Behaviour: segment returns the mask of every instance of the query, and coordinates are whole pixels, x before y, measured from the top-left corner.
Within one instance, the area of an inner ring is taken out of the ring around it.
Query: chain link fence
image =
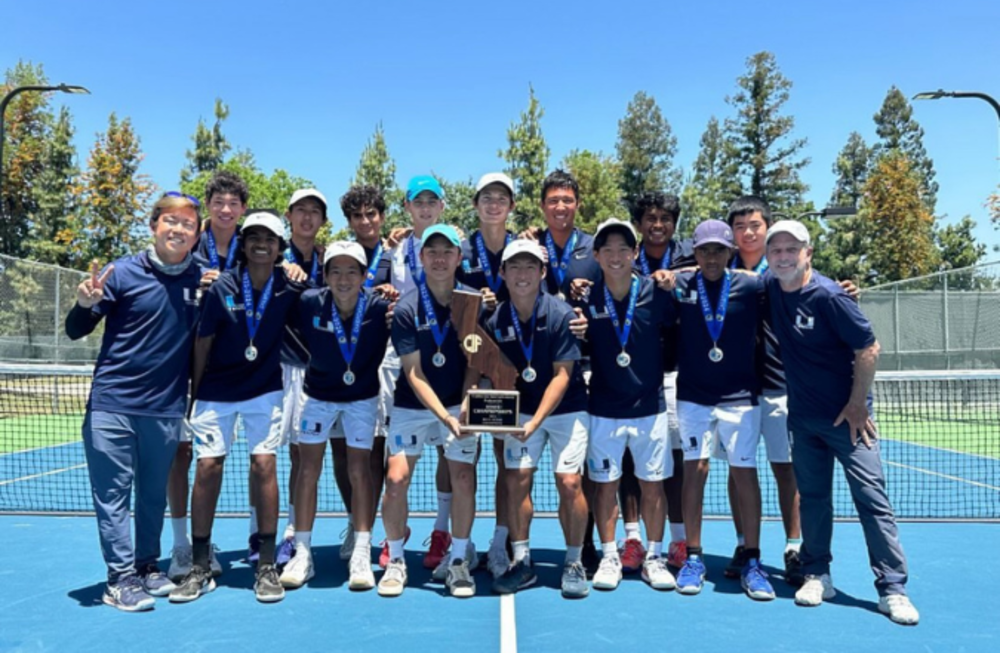
[[[76,300],[76,287],[86,277],[86,273],[41,263],[0,255],[0,360],[11,362],[36,362],[69,363],[93,362],[97,356],[103,331],[103,321],[91,335],[73,342],[66,336],[64,326],[65,317]]]

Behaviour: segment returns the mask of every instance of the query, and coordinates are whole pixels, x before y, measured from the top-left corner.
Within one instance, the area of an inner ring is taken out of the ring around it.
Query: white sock
[[[640,526],[638,522],[625,522],[624,526],[625,528],[626,540],[641,540],[640,533]]]
[[[522,560],[530,561],[530,549],[528,540],[523,540],[525,541],[512,542],[512,547],[514,555],[514,562],[518,562]]]
[[[567,546],[565,562],[567,564],[581,561],[582,551],[583,546]]]
[[[449,521],[451,510],[452,493],[437,492],[437,512],[435,521],[434,530],[449,532]]]
[[[296,531],[294,534],[294,540],[296,544],[303,543],[307,548],[311,548],[311,531]]]
[[[491,548],[498,548],[505,549],[509,533],[508,526],[496,525],[491,545]]]
[[[743,534],[737,534],[737,542],[739,546],[745,546],[746,542],[745,543],[745,538]]]
[[[357,531],[355,534],[355,544],[353,552],[353,555],[370,556],[371,540],[371,532],[365,532]]]
[[[295,532],[295,512],[294,505],[290,503],[288,507],[288,522],[284,532],[284,536],[286,539],[294,536]]]
[[[250,536],[259,532],[258,525],[257,515],[257,511],[255,507],[251,505],[250,510],[250,515],[249,529]]]
[[[801,548],[802,542],[802,538],[788,538],[786,541],[785,551],[792,551],[799,552]]]
[[[670,523],[669,526],[670,527],[671,541],[675,542],[684,541],[686,540],[686,531],[683,523]]]
[[[620,559],[616,541],[602,543],[602,547],[603,557],[616,560]]]
[[[397,540],[388,540],[390,560],[403,559],[404,557],[404,539]]]
[[[655,541],[649,540],[647,544],[647,558],[654,558],[662,556],[662,541]]]
[[[188,520],[186,516],[179,518],[170,518],[173,534],[173,547],[191,547],[191,541],[187,529]]]
[[[452,543],[450,562],[457,560],[464,560],[468,546],[469,538],[453,538]]]

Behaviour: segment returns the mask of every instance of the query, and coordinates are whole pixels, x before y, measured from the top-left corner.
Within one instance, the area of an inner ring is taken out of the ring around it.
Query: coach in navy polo
[[[547,176],[542,185],[541,207],[548,227],[540,233],[538,239],[548,258],[547,272],[543,286],[551,294],[561,294],[566,297],[570,297],[570,283],[577,278],[595,281],[600,275],[600,268],[593,256],[593,238],[575,226],[575,216],[580,204],[580,190],[578,182],[571,173],[557,169]]]
[[[102,551],[108,570],[104,603],[128,612],[152,609],[155,596],[163,596],[174,587],[157,567],[166,501],[167,476],[179,441],[186,400],[191,346],[198,313],[198,290],[201,274],[190,253],[199,233],[198,201],[175,192],[163,196],[154,206],[149,220],[154,242],[147,251],[118,260],[99,274],[96,261],[90,276],[77,288],[77,302],[66,318],[66,335],[75,340],[92,332],[105,317],[106,324],[83,425],[83,439]],[[135,546],[131,537],[130,508],[133,485],[135,492]]]
[[[865,535],[870,563],[876,577],[880,610],[897,623],[916,624],[920,616],[906,595],[907,566],[892,508],[886,492],[877,430],[873,418],[870,390],[880,349],[870,324],[851,297],[836,283],[811,268],[812,250],[808,231],[802,223],[785,219],[774,224],[766,235],[767,253],[771,274],[766,286],[771,306],[771,324],[777,336],[788,383],[789,434],[793,444],[793,464],[801,498],[802,544],[801,559],[806,581],[796,594],[796,604],[814,606],[835,596],[830,571],[833,524],[832,491],[835,458],[842,464]]]

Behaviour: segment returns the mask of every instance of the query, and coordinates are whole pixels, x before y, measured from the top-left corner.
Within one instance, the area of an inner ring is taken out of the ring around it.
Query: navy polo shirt
[[[876,340],[872,327],[854,300],[834,281],[813,270],[807,284],[799,291],[783,292],[777,278],[770,274],[766,282],[770,306],[771,324],[780,346],[781,355],[788,381],[789,413],[800,417],[835,420],[849,400],[854,377],[855,352],[871,346]],[[871,397],[869,393],[869,409],[871,413]]]
[[[577,238],[573,251],[569,255],[563,283],[559,284],[555,268],[560,264],[558,260],[549,260],[545,278],[542,286],[549,294],[557,294],[561,292],[568,298],[570,284],[575,279],[586,279],[594,282],[601,277],[601,270],[593,254],[593,237],[575,228],[573,232]],[[542,248],[547,250],[548,229],[542,232],[538,242]],[[561,260],[564,253],[563,249],[555,245],[557,258]]]
[[[333,295],[329,288],[305,290],[294,312],[294,323],[303,335],[310,358],[304,381],[304,391],[309,397],[328,402],[348,402],[369,399],[379,394],[379,366],[385,354],[390,334],[386,319],[389,302],[369,289],[362,290],[367,299],[363,320],[351,366],[356,378],[354,384],[348,385],[342,380],[347,367],[335,334],[332,321]],[[346,336],[350,337],[354,315],[342,321]]]
[[[287,282],[282,271],[275,268],[272,297],[264,313],[253,342],[259,353],[254,361],[248,361],[244,354],[250,343],[242,286],[242,265],[233,270],[222,274],[207,291],[198,330],[198,337],[215,336],[196,399],[229,402],[249,400],[270,392],[283,390],[280,363],[286,323],[301,291],[301,287]],[[261,291],[253,289],[254,308],[259,306]]]
[[[484,266],[480,258],[476,242],[480,233],[478,229],[471,237],[462,243],[462,263],[456,274],[456,278],[465,285],[477,290],[489,287]],[[495,292],[498,302],[506,301],[509,297],[509,292],[500,276],[501,260],[504,248],[502,248],[497,252],[490,251],[483,243],[488,261],[489,269],[498,287]],[[513,234],[508,233],[509,237],[514,238]]]
[[[533,335],[531,367],[538,373],[536,379],[529,384],[519,374],[515,387],[520,393],[520,413],[532,415],[537,411],[546,390],[553,377],[553,364],[559,362],[578,361],[582,358],[579,347],[579,341],[570,331],[569,322],[576,317],[574,311],[564,302],[551,295],[542,293],[539,298]],[[510,302],[502,302],[485,321],[484,327],[497,343],[502,351],[521,373],[527,366],[527,361],[514,329]],[[571,372],[570,383],[561,401],[551,414],[555,415],[588,410],[587,389],[580,364],[575,364]],[[522,334],[526,340],[529,336],[530,318],[527,323],[519,321]]]
[[[672,270],[676,270],[697,265],[694,255],[693,241],[690,239],[685,239],[680,241],[673,239],[667,244],[667,251],[669,254],[669,261],[667,269]],[[647,255],[647,261],[649,266],[650,274],[660,269],[664,257],[655,257]],[[641,263],[638,255],[633,266],[637,274],[643,274]],[[642,249],[642,243],[638,246]]]
[[[374,277],[369,286],[374,287],[392,283],[392,261],[391,250],[387,249],[383,247],[381,256],[374,272]],[[363,246],[368,266],[372,264],[375,249],[370,249]]]
[[[92,332],[102,317],[107,320],[87,406],[91,410],[150,417],[182,418],[185,413],[190,373],[191,349],[199,313],[199,287],[202,270],[194,262],[180,275],[167,275],[156,269],[145,252],[114,261],[115,268],[105,283],[103,300],[88,310],[75,305],[67,317],[66,330],[70,338],[76,339]]]
[[[432,358],[438,350],[423,307],[418,287],[407,292],[399,300],[395,308],[391,333],[391,338],[395,351],[401,357],[419,350],[422,372],[443,405],[447,407],[457,406],[463,399],[462,392],[467,363],[465,354],[461,349],[454,326],[449,328],[442,344],[441,351],[446,358],[445,365],[439,368],[433,365]],[[411,409],[426,409],[409,385],[405,371],[399,375],[394,396],[395,407]],[[439,328],[450,322],[450,306],[439,305],[431,293],[431,298]],[[476,290],[459,284],[455,288],[472,292]]]
[[[302,331],[294,320],[289,320],[286,325],[284,338],[281,353],[281,363],[301,368],[308,364],[309,354]],[[302,253],[289,240],[289,246],[285,256],[286,261],[299,265],[308,276],[305,282],[296,285],[302,286],[300,290],[324,287],[325,282],[321,262],[321,256],[318,251],[314,249],[312,260],[306,262]],[[316,276],[312,275],[313,265],[312,261],[316,262]]]
[[[641,278],[632,327],[625,349],[631,358],[630,366],[624,368],[619,366],[616,360],[622,349],[610,315],[606,310],[603,279],[598,280],[592,288],[587,301],[580,304],[589,322],[587,339],[591,365],[589,411],[592,415],[608,418],[637,418],[659,414],[666,410],[663,388],[662,341],[661,332],[664,326],[675,322],[676,314],[668,292],[660,290],[650,278]],[[628,295],[621,301],[613,301],[620,323],[623,327],[628,304]]]
[[[206,270],[215,269],[211,264],[209,240],[210,221],[207,221],[200,235],[192,254],[197,264]],[[218,255],[220,271],[226,271],[228,268],[226,264],[229,255],[235,246],[237,253],[233,255],[233,268],[237,265],[238,252],[241,244],[240,238],[241,234],[241,227],[237,225],[234,235],[230,242],[226,256]]]
[[[707,357],[714,344],[707,328],[699,297],[695,270],[677,274],[674,294],[679,318],[676,345],[678,365],[677,399],[706,406],[733,404],[756,404],[761,389],[757,369],[757,338],[765,310],[765,298],[763,282],[758,275],[741,271],[730,271],[731,281],[727,310],[718,346],[723,352],[723,360],[714,363]],[[714,282],[704,280],[711,306],[717,307],[723,283],[721,279]]]

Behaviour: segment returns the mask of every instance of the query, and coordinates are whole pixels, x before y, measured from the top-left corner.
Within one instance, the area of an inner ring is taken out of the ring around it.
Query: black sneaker
[[[581,555],[581,561],[586,571],[588,578],[592,578],[600,564],[601,557],[597,552],[596,547],[593,541],[583,543]]]
[[[502,594],[512,594],[521,589],[531,586],[537,581],[537,577],[530,562],[522,560],[509,567],[507,571],[493,582],[492,588],[495,593]]]
[[[724,570],[724,576],[728,578],[737,579],[741,577],[743,568],[746,564],[745,549],[744,545],[738,545],[736,548],[732,558]]]
[[[274,565],[264,564],[259,566],[256,576],[254,587],[255,594],[258,601],[268,603],[281,601],[285,596],[285,592],[284,588],[281,584],[277,569]]]
[[[174,603],[181,603],[194,601],[204,594],[215,590],[215,582],[210,571],[195,565],[191,570],[182,580],[178,582],[173,590],[169,594],[169,600]]]
[[[792,586],[799,587],[803,585],[804,581],[804,576],[801,569],[801,564],[799,551],[790,549],[784,553],[785,571],[784,577],[786,582]]]

